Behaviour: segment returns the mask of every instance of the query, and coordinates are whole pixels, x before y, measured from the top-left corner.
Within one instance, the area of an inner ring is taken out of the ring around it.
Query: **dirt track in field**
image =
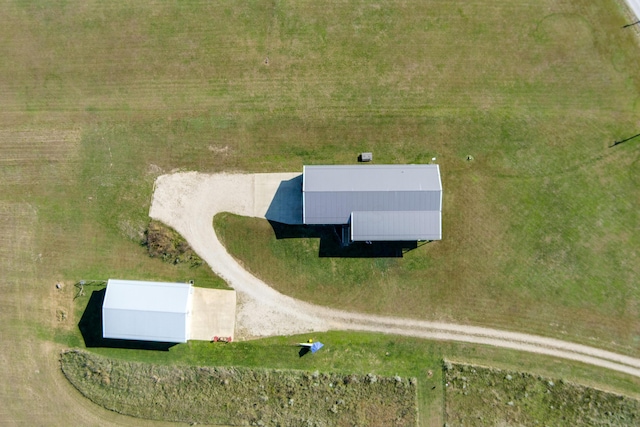
[[[614,370],[640,377],[640,359],[574,343],[532,335],[458,324],[369,315],[327,308],[303,302],[279,293],[248,272],[228,253],[215,234],[212,223],[213,216],[219,212],[229,212],[245,216],[264,217],[280,183],[296,177],[300,173],[262,174],[204,174],[188,172],[160,176],[156,182],[150,213],[151,217],[165,223],[181,233],[193,248],[238,294],[239,305],[237,312],[236,335],[238,339],[331,330],[350,330],[378,332],[423,338],[483,344],[564,358]]]

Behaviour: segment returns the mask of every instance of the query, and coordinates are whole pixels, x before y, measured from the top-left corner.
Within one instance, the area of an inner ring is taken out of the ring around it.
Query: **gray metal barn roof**
[[[441,240],[441,211],[432,211],[370,212],[352,212],[350,225],[351,241],[407,241],[430,240]]]
[[[190,320],[193,290],[190,284],[180,283],[150,282],[109,279],[102,309],[104,338],[166,342],[186,342],[189,338]]]
[[[438,215],[437,228],[433,219],[436,215],[383,214],[376,216],[361,216],[366,212],[442,212],[442,187],[438,165],[337,165],[332,166],[303,166],[303,224],[348,224],[353,212],[360,212],[359,218],[375,220],[377,224],[382,224],[383,219],[394,222],[396,226],[384,225],[390,234],[383,233],[381,228],[376,231],[370,226],[364,234],[377,234],[380,238],[362,240],[390,240],[393,235],[428,235],[441,236],[440,215]],[[403,218],[422,228],[414,233],[407,233],[409,224],[399,225]],[[427,223],[431,227],[429,232],[425,234]],[[361,223],[359,229],[364,230]],[[413,240],[412,236],[406,240]]]
[[[417,165],[335,165],[303,166],[303,192],[369,192],[392,191],[442,191],[440,177],[439,166],[434,164],[421,164]]]

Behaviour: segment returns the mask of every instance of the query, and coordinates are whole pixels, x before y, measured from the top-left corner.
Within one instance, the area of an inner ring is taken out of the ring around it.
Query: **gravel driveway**
[[[243,269],[235,259],[230,256],[215,234],[212,223],[214,214],[224,211],[246,216],[263,217],[274,212],[269,207],[282,182],[289,183],[289,190],[299,173],[261,174],[201,174],[194,171],[160,176],[156,182],[149,216],[171,226],[183,236],[197,253],[237,292],[238,302],[236,324],[236,339],[248,339],[267,336],[297,334],[315,331],[338,330],[370,331],[440,340],[447,340],[483,344],[564,358],[611,369],[640,377],[640,359],[574,343],[532,335],[466,325],[361,314],[322,307],[294,299],[278,292]]]

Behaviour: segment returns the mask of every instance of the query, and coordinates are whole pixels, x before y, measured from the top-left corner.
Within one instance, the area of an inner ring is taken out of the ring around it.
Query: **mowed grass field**
[[[373,151],[378,163],[429,162],[434,155],[441,166],[444,191],[443,240],[424,245],[398,258],[360,258],[324,256],[323,244],[332,237],[319,238],[313,230],[299,230],[301,238],[277,239],[274,228],[264,220],[223,216],[216,220],[216,230],[232,253],[250,270],[286,294],[325,305],[377,313],[470,323],[556,336],[632,354],[640,349],[639,233],[640,167],[637,139],[610,147],[615,142],[638,133],[638,41],[615,25],[615,5],[576,2],[572,4],[502,5],[452,6],[441,25],[429,28],[430,12],[402,23],[407,29],[421,26],[419,44],[416,32],[400,33],[382,57],[375,59],[377,73],[391,82],[404,62],[406,79],[378,98],[402,97],[395,109],[357,114],[358,125],[344,132],[346,140],[355,131],[360,148]],[[356,151],[345,144],[349,158],[325,158],[321,152],[302,156],[303,163],[354,162]],[[448,26],[455,27],[458,35],[446,40]],[[368,115],[369,126],[361,125]]]
[[[72,283],[81,279],[128,278],[195,281],[211,287],[223,284],[205,270],[176,269],[147,256],[141,245],[155,176],[174,170],[269,172],[301,170],[302,164],[352,163],[359,151],[373,151],[377,163],[426,162],[436,155],[442,168],[445,196],[444,241],[413,251],[401,260],[380,260],[376,272],[391,279],[363,281],[358,295],[378,293],[377,302],[365,309],[463,321],[557,335],[629,353],[640,348],[638,302],[638,141],[632,140],[608,149],[613,142],[639,133],[639,46],[634,31],[620,28],[633,20],[617,1],[550,1],[501,1],[476,3],[444,1],[332,2],[255,2],[234,5],[221,2],[3,2],[0,32],[0,308],[0,420],[9,424],[100,425],[129,422],[82,400],[59,372],[58,351],[71,341],[79,319],[74,312]],[[327,282],[317,289],[280,289],[324,303],[345,304],[339,283]],[[362,308],[352,286],[348,291],[354,308]],[[330,288],[334,301],[318,300]],[[60,280],[66,284],[61,293],[53,286]]]

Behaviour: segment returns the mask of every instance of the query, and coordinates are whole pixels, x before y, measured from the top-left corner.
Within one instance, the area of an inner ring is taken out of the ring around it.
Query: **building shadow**
[[[626,139],[614,141],[614,143],[610,146],[609,147],[611,148],[628,141],[636,138],[640,136],[640,134],[636,134],[636,135],[626,138]]]
[[[348,258],[398,258],[403,257],[404,253],[417,248],[427,242],[407,241],[396,241],[374,242],[369,243],[361,242],[353,242],[348,245],[344,245],[341,238],[342,229],[342,225],[295,225],[285,224],[270,220],[269,222],[277,239],[317,238],[320,240],[318,257]]]
[[[302,218],[302,174],[292,179],[281,181],[271,202],[265,215],[267,220],[285,224],[300,225],[303,223]]]
[[[174,343],[129,340],[111,339],[103,338],[102,308],[106,292],[106,288],[92,292],[84,312],[78,324],[81,333],[87,348],[101,347],[165,351],[167,351],[177,343]]]
[[[303,207],[302,186],[303,176],[299,175],[289,180],[281,181],[265,215],[273,230],[277,239],[304,238],[320,238],[319,257],[350,258],[361,258],[402,257],[405,252],[418,248],[419,244],[415,241],[392,241],[367,243],[363,242],[354,242],[344,246],[342,239],[342,225],[304,225],[302,215]]]
[[[298,353],[299,357],[302,357],[310,353],[310,348],[308,347],[301,347]]]
[[[313,225],[305,225],[301,224],[297,225],[287,224],[271,220],[268,220],[274,232],[276,239],[309,238],[322,238],[335,232],[335,226]]]
[[[320,239],[319,257],[348,258],[402,258],[405,253],[418,247],[418,242],[414,241],[384,241],[367,243],[365,242],[351,242],[348,246],[344,246],[338,238],[326,239]]]

